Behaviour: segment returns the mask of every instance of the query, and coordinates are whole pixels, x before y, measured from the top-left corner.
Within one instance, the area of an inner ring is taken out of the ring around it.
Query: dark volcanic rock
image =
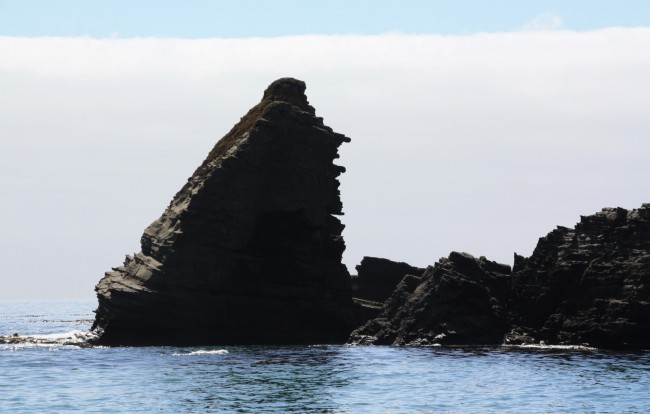
[[[356,344],[430,345],[437,344],[492,344],[501,342],[504,334],[508,329],[506,309],[510,276],[510,267],[486,260],[484,257],[477,259],[468,254],[452,252],[448,258],[443,258],[433,266],[428,267],[422,277],[408,276],[401,281],[396,290],[386,302],[380,315],[352,333],[350,341]]]
[[[356,268],[358,275],[352,278],[352,295],[357,298],[370,301],[383,303],[391,294],[395,289],[399,282],[407,275],[411,275],[420,276],[426,269],[414,267],[402,262],[394,262],[387,259],[371,257],[364,257],[361,262]]]
[[[421,280],[405,278],[384,305],[380,315],[352,333],[350,342],[360,344],[428,345],[433,344],[519,344],[543,341],[548,344],[587,345],[605,348],[650,348],[650,204],[645,204],[639,209],[630,211],[620,208],[607,208],[592,216],[583,217],[574,229],[559,227],[541,239],[530,259],[515,255],[515,265],[512,273],[507,266],[455,252],[427,269]]]
[[[629,211],[621,208],[607,208],[591,216],[583,216],[574,229],[559,227],[541,239],[530,258],[515,257],[512,303],[513,323],[520,330],[548,343],[567,344],[588,344],[592,346],[608,348],[635,348],[650,347],[650,204],[644,204],[641,208]]]
[[[214,147],[207,158],[173,199],[163,215],[146,229],[141,239],[141,252],[127,257],[123,265],[106,274],[96,287],[99,303],[93,328],[99,335],[98,343],[113,345],[184,344],[293,344],[342,343],[358,322],[358,310],[351,300],[350,277],[341,259],[345,246],[341,234],[344,226],[335,215],[342,215],[338,177],[345,169],[332,163],[338,156],[338,147],[349,139],[324,125],[307,101],[304,81],[287,78],[273,82],[267,89],[260,103],[251,109]]]

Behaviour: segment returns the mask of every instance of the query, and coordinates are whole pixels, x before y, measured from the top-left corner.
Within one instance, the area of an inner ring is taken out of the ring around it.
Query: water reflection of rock
[[[192,357],[193,363],[187,364],[188,373],[194,384],[185,398],[206,411],[236,412],[250,406],[267,407],[272,406],[277,408],[276,412],[291,413],[316,412],[336,412],[339,407],[335,394],[351,385],[350,365],[345,356],[346,347],[326,346],[296,347],[241,347],[229,348],[229,354],[196,357]]]

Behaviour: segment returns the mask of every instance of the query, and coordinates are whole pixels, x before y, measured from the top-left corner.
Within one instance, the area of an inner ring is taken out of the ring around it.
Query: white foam
[[[596,351],[599,349],[597,348],[584,345],[558,345],[536,344],[523,344],[519,345],[502,345],[505,347],[519,348],[528,349],[556,350],[568,350],[591,351]]]
[[[221,355],[230,353],[227,350],[223,349],[219,349],[217,350],[200,350],[194,351],[187,353],[175,353],[172,355],[179,356],[186,356],[207,355]]]
[[[41,347],[64,346],[88,346],[90,340],[96,338],[96,334],[90,331],[79,330],[67,331],[69,332],[47,334],[23,335],[1,337],[3,344],[4,345],[24,347]]]
[[[79,330],[75,330],[67,332],[47,334],[33,335],[26,336],[23,338],[32,338],[38,340],[58,342],[59,341],[71,340],[90,337],[91,333],[89,331]]]

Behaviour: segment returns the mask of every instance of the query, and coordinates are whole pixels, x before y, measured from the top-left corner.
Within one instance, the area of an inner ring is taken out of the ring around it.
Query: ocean
[[[18,302],[0,301],[0,335],[20,334],[45,339],[51,344],[0,344],[0,412],[7,413],[422,413],[650,413],[650,352],[616,353],[584,348],[516,348],[494,347],[454,348],[419,348],[336,346],[256,346],[107,348],[65,345],[65,339],[89,329],[96,303],[91,301],[41,302]]]

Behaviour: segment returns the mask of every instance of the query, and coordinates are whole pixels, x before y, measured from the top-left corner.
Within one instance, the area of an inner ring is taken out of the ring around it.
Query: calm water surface
[[[120,412],[183,413],[420,413],[438,412],[517,413],[650,413],[650,353],[627,354],[582,350],[485,348],[476,349],[325,346],[295,347],[219,347],[81,348],[69,346],[0,345],[0,413],[101,413]],[[0,334],[55,335],[89,328],[95,302],[0,302]]]

